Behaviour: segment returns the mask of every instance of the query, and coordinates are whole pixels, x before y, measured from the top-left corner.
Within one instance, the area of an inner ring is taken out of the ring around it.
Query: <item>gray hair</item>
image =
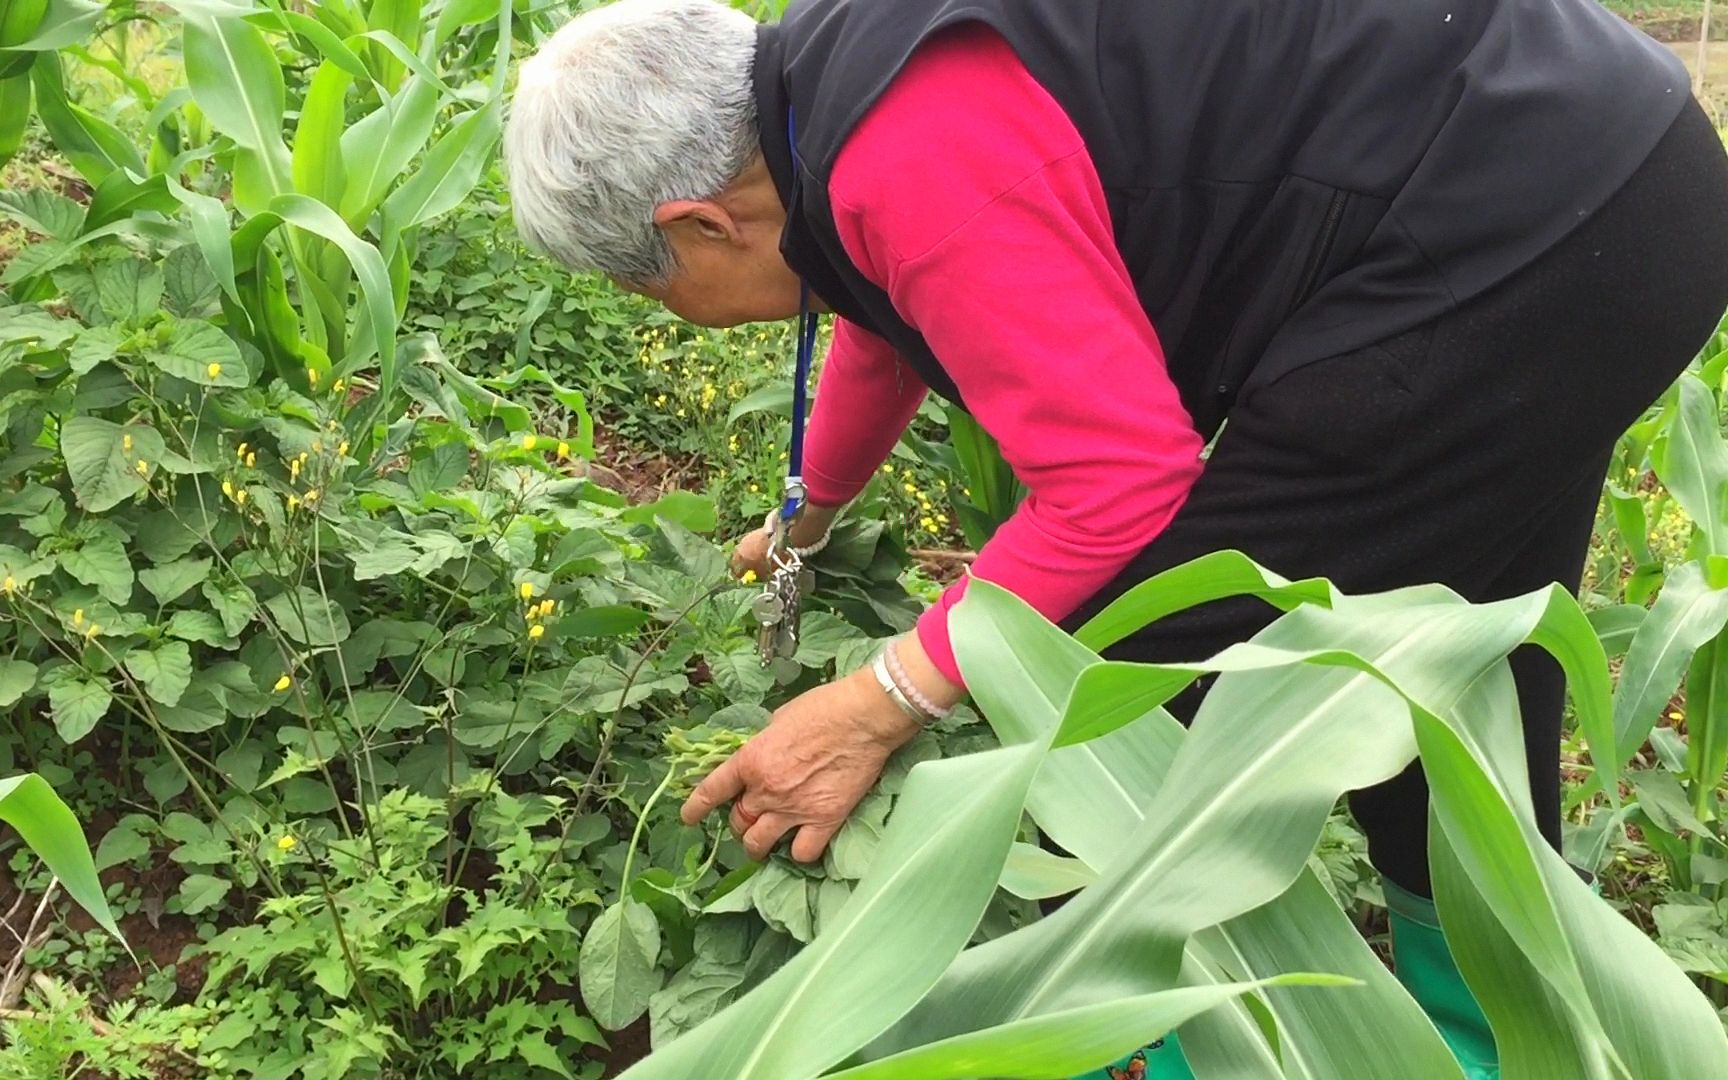
[[[752,76],[757,24],[751,17],[714,0],[619,0],[566,22],[522,67],[503,145],[517,228],[524,240],[574,270],[597,269],[629,281],[662,284],[676,266],[671,248],[652,220],[656,206],[671,200],[713,198],[742,173],[759,150]]]

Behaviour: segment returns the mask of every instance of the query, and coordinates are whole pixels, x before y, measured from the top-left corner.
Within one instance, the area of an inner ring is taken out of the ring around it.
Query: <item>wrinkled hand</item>
[[[747,571],[753,571],[759,579],[766,578],[773,568],[769,560],[769,551],[772,541],[771,529],[763,528],[747,534],[739,539],[730,560],[731,572],[734,577],[743,577]],[[819,541],[826,533],[839,512],[839,507],[822,507],[806,503],[792,524],[788,540],[793,547],[806,547]]]
[[[779,710],[769,725],[698,786],[681,809],[685,823],[696,824],[723,803],[732,802],[730,822],[752,860],[763,861],[786,834],[796,831],[791,850],[793,858],[804,863],[818,860],[851,811],[878,780],[892,752],[916,735],[919,727],[906,718],[864,669],[836,682],[810,690]]]
[[[759,579],[767,577],[771,570],[769,563],[769,551],[772,540],[771,530],[763,528],[747,534],[739,540],[731,556],[730,565],[732,576],[741,578],[748,572],[754,572]]]

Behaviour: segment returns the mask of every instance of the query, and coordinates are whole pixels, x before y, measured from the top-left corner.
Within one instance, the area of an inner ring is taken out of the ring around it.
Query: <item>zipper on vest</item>
[[[1333,192],[1314,248],[1298,289],[1293,307],[1299,307],[1307,301],[1316,290],[1320,275],[1332,251],[1348,199],[1348,193],[1341,190]]]

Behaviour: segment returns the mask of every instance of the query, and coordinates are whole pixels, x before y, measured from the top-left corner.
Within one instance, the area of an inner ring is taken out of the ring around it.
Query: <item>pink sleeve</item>
[[[976,418],[993,436],[1030,494],[979,555],[971,573],[1006,587],[1052,621],[1062,619],[1110,582],[1171,521],[1201,471],[1201,441],[1167,373],[1162,350],[1114,244],[1105,197],[1093,164],[1071,122],[1000,38],[982,27],[968,27],[924,45],[849,140],[830,178],[830,193],[845,248],[865,274],[886,289],[900,314],[925,337]],[[960,681],[947,630],[947,612],[963,593],[962,581],[919,621],[919,638],[940,670]]]
[[[843,319],[836,319],[831,347],[824,362],[806,436],[804,473],[809,499],[815,505],[833,507],[846,504],[860,492],[889,455],[927,395],[927,388],[884,340]]]

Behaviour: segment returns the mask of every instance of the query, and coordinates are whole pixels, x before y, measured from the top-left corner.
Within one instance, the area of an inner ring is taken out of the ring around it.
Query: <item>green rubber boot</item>
[[[1184,1058],[1176,1033],[1171,1034],[1115,1064],[1095,1072],[1085,1074],[1075,1080],[1194,1080],[1194,1075]]]
[[[1390,918],[1395,976],[1425,1011],[1461,1065],[1468,1080],[1498,1080],[1500,1072],[1495,1041],[1485,1015],[1467,987],[1447,945],[1433,902],[1401,889],[1389,882],[1383,883]]]

